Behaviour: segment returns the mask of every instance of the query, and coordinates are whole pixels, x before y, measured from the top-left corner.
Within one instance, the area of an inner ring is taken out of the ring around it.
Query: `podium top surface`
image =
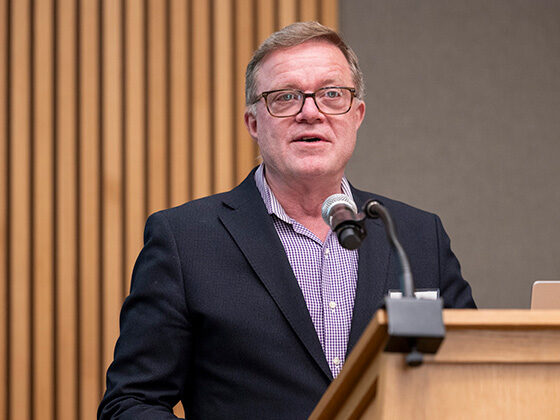
[[[446,328],[456,329],[465,328],[489,328],[496,327],[517,329],[515,328],[549,328],[560,327],[560,310],[539,310],[517,309],[445,309],[443,312],[443,320]],[[387,325],[387,313],[383,310],[378,310],[374,317],[375,323],[379,325]]]

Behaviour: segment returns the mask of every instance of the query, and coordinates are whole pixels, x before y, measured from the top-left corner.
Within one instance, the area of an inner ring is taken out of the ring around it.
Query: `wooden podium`
[[[384,311],[378,311],[352,352],[340,374],[327,390],[309,419],[493,419],[560,419],[560,310],[444,310],[443,317],[446,328],[446,336],[437,354],[424,356],[424,363],[418,367],[408,367],[405,362],[405,354],[383,352],[387,339],[387,318]]]

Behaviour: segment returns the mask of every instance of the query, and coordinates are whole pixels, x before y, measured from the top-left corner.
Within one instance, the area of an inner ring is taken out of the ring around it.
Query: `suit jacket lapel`
[[[380,220],[367,219],[366,224],[367,236],[359,250],[359,258],[358,277],[351,328],[347,350],[348,355],[371,320],[376,310],[382,305],[388,277],[391,252],[390,246],[387,240],[385,230]],[[376,197],[369,194],[353,189],[352,193],[359,209],[361,209],[366,200]]]
[[[298,337],[328,378],[332,380],[332,374],[325,357],[299,286],[290,265],[281,242],[272,223],[254,182],[253,171],[241,185],[225,196],[224,203],[227,207],[222,212],[220,219],[233,238]]]

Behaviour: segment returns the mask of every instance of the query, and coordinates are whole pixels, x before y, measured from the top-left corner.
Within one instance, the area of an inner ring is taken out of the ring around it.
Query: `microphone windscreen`
[[[324,202],[322,206],[322,217],[326,224],[330,226],[330,222],[331,212],[334,206],[341,204],[351,209],[354,214],[357,214],[357,206],[351,198],[344,194],[335,194],[328,197]]]

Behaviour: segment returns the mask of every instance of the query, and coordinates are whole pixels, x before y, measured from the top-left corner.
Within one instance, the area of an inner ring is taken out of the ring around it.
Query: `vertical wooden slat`
[[[193,198],[198,198],[210,194],[212,190],[211,133],[210,116],[211,98],[211,84],[210,51],[209,2],[194,1],[192,5],[192,17],[191,26],[193,55],[192,70],[193,93],[192,97],[195,104],[192,109],[192,154]]]
[[[80,324],[79,328],[80,356],[79,419],[94,419],[101,392],[101,368],[99,351],[100,333],[100,268],[101,264],[100,253],[100,151],[99,106],[100,96],[99,53],[99,3],[95,0],[80,0],[80,81],[80,130],[79,134],[80,144],[79,188],[80,252],[79,259],[80,273],[79,302]]]
[[[257,44],[262,43],[272,32],[276,30],[275,23],[275,15],[274,0],[261,0],[256,2],[257,14],[256,12],[257,34]]]
[[[145,101],[146,93],[144,88],[146,75],[145,66],[145,10],[143,1],[133,0],[127,0],[125,4],[125,109],[125,203],[126,214],[125,221],[125,267],[126,285],[125,290],[129,290],[130,279],[134,263],[142,244],[143,227],[146,217],[145,176],[146,172],[145,163]]]
[[[148,9],[147,13],[148,23],[148,148],[148,213],[166,208],[168,204],[167,186],[167,171],[168,167],[167,156],[167,90],[166,35],[167,1],[157,0],[148,0]]]
[[[8,30],[8,5],[7,0],[0,0],[0,417],[8,418],[7,406],[8,374],[7,366],[8,362],[8,338],[7,334],[8,316],[8,298],[7,294],[8,278],[7,266],[8,260],[8,239],[7,234],[8,218],[8,157],[7,153],[8,139],[7,125],[8,121],[8,88],[7,77],[9,61],[7,56]]]
[[[337,31],[339,26],[338,19],[338,0],[322,0],[321,5],[321,11],[320,22],[325,25]]]
[[[30,144],[30,66],[29,58],[30,45],[30,2],[24,0],[11,3],[11,55],[10,59],[11,69],[11,77],[10,86],[11,90],[10,157],[10,230],[10,334],[9,338],[10,354],[10,408],[12,418],[30,418],[30,406],[29,401],[31,389],[30,384],[30,274],[28,261],[30,261],[30,225],[31,219],[30,204],[30,159],[31,155]]]
[[[34,292],[33,347],[33,404],[35,417],[48,420],[54,418],[54,370],[53,366],[54,354],[54,304],[54,240],[54,229],[52,221],[54,220],[54,148],[53,129],[54,119],[53,106],[54,102],[53,75],[54,30],[53,25],[53,2],[49,0],[35,2],[34,21],[34,66],[33,70],[34,98],[34,189],[33,194],[34,202],[33,283]]]
[[[189,142],[188,136],[189,130],[189,115],[191,111],[191,104],[194,99],[188,83],[188,72],[190,72],[188,34],[188,3],[183,0],[171,0],[170,11],[170,106],[170,204],[174,206],[187,201],[190,193],[189,188],[190,179],[188,167],[189,163],[188,156],[189,150],[188,146]]]
[[[112,360],[114,346],[118,333],[118,315],[123,299],[123,289],[122,285],[123,265],[122,223],[123,219],[122,189],[122,98],[121,3],[113,0],[103,0],[102,29],[102,64],[102,163],[102,191],[103,249],[102,253],[103,265],[102,275],[103,279],[103,308],[102,312],[103,320],[103,368],[106,369]]]
[[[299,0],[299,21],[317,21],[319,17],[318,16],[318,7],[317,0]]]
[[[256,15],[257,25],[257,46],[261,44],[270,34],[276,30],[275,25],[275,12],[274,5],[273,1],[269,0],[265,0],[257,2],[257,11]],[[257,85],[257,89],[259,88]],[[258,145],[257,148],[258,151]]]
[[[282,28],[296,21],[297,19],[297,7],[296,0],[281,0],[278,4],[278,20],[279,28]]]
[[[56,217],[56,247],[57,287],[56,296],[57,323],[56,328],[57,338],[56,347],[57,373],[57,397],[56,406],[57,420],[74,419],[77,413],[78,384],[77,379],[77,266],[77,199],[76,191],[77,165],[77,125],[76,66],[77,62],[76,51],[76,2],[69,0],[59,0],[57,4],[57,64],[56,68],[57,100],[56,120],[57,140],[57,165],[56,184],[57,194]]]
[[[220,192],[232,189],[234,180],[233,153],[233,97],[234,90],[233,85],[233,28],[232,13],[233,9],[231,0],[215,0],[213,10],[214,14],[213,19],[214,62],[213,60],[214,89],[213,120],[215,141],[214,146],[213,161],[215,185],[215,191]]]
[[[244,84],[246,67],[255,48],[254,41],[254,28],[255,26],[252,0],[237,0],[236,5],[235,60],[235,69],[234,90],[236,98],[234,116],[235,126],[236,146],[235,151],[236,183],[241,182],[247,175],[256,162],[256,145],[249,135],[243,120],[243,116],[245,109],[245,88]]]

